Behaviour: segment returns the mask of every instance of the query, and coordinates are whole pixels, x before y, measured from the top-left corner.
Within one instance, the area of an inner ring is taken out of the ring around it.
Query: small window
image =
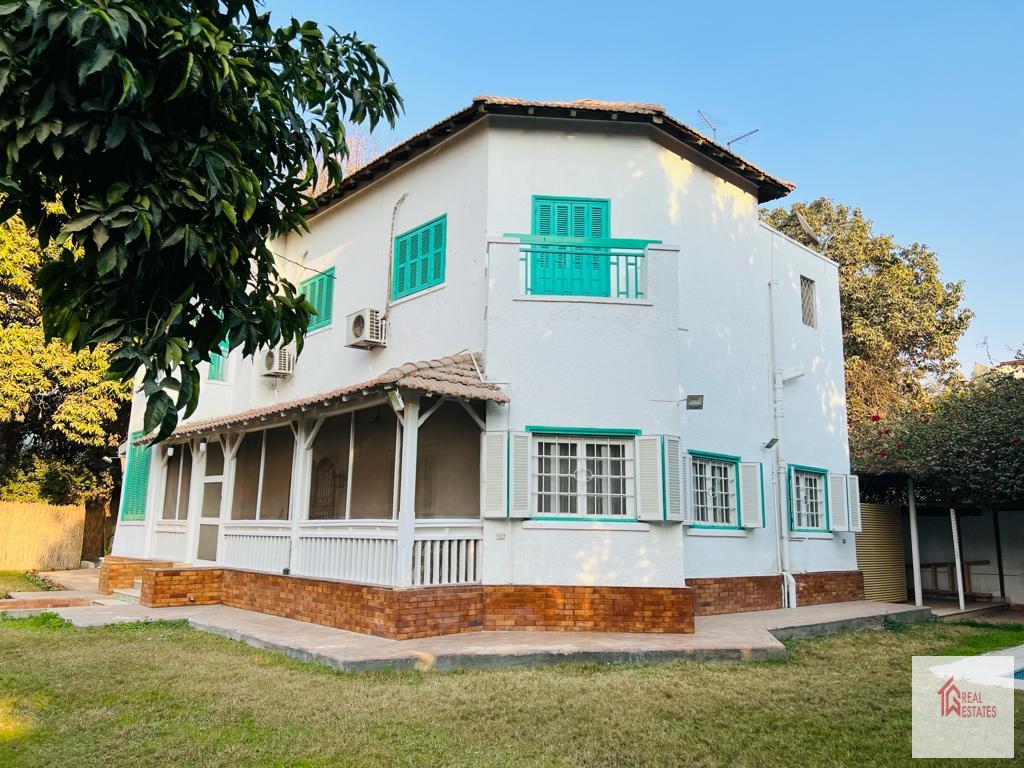
[[[316,275],[302,282],[299,287],[300,291],[314,308],[315,314],[310,320],[307,330],[313,331],[330,325],[332,321],[334,277],[334,269],[330,268],[324,272]]]
[[[443,283],[445,279],[446,239],[446,214],[395,238],[392,271],[392,299],[398,299]]]
[[[633,441],[613,438],[585,438],[566,436],[545,436],[535,440],[532,460],[536,493],[536,514],[543,515],[592,517],[635,518],[634,464]]]
[[[794,530],[801,531],[827,530],[825,492],[825,476],[823,472],[800,470],[794,470],[792,486],[793,492],[793,500]]]
[[[229,348],[227,340],[221,342],[219,346],[221,352],[217,353],[211,353],[208,372],[208,380],[221,382],[226,381],[227,375]]]
[[[186,520],[188,516],[189,497],[192,465],[192,455],[190,446],[187,442],[169,447],[173,452],[167,461],[166,467],[165,490],[162,514],[162,520]]]
[[[804,325],[811,327],[816,327],[816,300],[815,281],[802,275],[800,281],[801,299],[802,321]]]
[[[692,454],[690,458],[691,464],[693,491],[693,520],[695,524],[707,526],[738,527],[736,485],[738,463],[733,460]]]

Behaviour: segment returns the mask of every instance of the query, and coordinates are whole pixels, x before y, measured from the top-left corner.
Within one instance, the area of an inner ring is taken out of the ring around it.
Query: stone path
[[[447,670],[469,668],[489,668],[558,663],[643,663],[683,659],[713,661],[781,659],[787,654],[781,640],[853,629],[880,627],[886,619],[904,622],[930,618],[930,611],[904,605],[864,602],[835,604],[696,618],[696,633],[688,635],[575,632],[476,632],[414,640],[396,641],[218,605],[152,609],[126,603],[63,608],[55,611],[76,625],[85,627],[124,622],[166,619],[186,619],[196,629],[230,637],[258,647],[279,651],[297,659],[321,662],[345,671],[385,667]]]

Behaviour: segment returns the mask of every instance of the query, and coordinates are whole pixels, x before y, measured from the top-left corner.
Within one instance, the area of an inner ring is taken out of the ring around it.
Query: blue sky
[[[676,117],[698,128],[697,108],[720,121],[719,137],[729,138],[756,127],[760,132],[734,146],[741,156],[798,185],[787,201],[809,200],[822,195],[862,208],[880,231],[893,233],[900,242],[924,241],[938,253],[945,280],[966,280],[967,303],[978,314],[959,348],[962,365],[987,358],[978,345],[987,337],[994,357],[1003,359],[1023,343],[1024,251],[1018,229],[1022,216],[1020,182],[1024,177],[1024,105],[1020,32],[1024,27],[1024,2],[774,3],[538,2],[523,0],[517,3],[268,1],[271,12],[283,24],[288,14],[356,32],[376,44],[392,70],[407,107],[394,134],[401,139],[456,110],[480,93],[547,99],[597,98],[661,103]]]

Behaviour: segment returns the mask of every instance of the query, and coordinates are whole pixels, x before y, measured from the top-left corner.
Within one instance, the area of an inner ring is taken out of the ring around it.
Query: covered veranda
[[[486,403],[507,403],[507,395],[485,378],[480,355],[462,354],[395,367],[374,379],[306,398],[185,425],[152,451],[161,468],[154,514],[148,516],[146,556],[153,559],[396,587],[479,583],[481,578],[480,435],[485,426]]]

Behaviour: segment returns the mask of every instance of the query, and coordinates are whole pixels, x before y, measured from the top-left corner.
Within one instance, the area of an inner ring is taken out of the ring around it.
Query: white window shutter
[[[685,497],[686,487],[683,477],[683,469],[684,459],[681,448],[681,441],[679,437],[670,435],[664,435],[662,444],[664,455],[665,519],[674,522],[683,522],[685,518]]]
[[[850,523],[848,511],[847,476],[842,474],[830,473],[828,477],[828,494],[830,527],[832,531],[850,531]]]
[[[762,481],[762,470],[760,462],[740,462],[738,466],[739,484],[739,513],[741,526],[745,528],[759,528],[764,527],[764,505]]]
[[[509,433],[505,431],[488,431],[481,434],[481,494],[481,518],[507,518],[507,478]]]
[[[682,522],[687,525],[693,524],[693,493],[692,464],[690,456],[685,450],[682,455],[681,472],[681,488],[683,511],[683,517]]]
[[[849,530],[858,533],[862,531],[861,508],[859,494],[859,478],[855,475],[848,475],[847,480],[849,523]]]
[[[661,448],[662,436],[658,435],[637,436],[635,444],[636,450],[636,494],[637,518],[641,520],[662,521],[664,517],[662,502],[663,493],[661,464],[662,454]]]
[[[528,517],[532,514],[531,493],[531,474],[530,469],[531,437],[529,433],[521,432],[510,432],[509,437],[510,452],[509,463],[509,517]]]

